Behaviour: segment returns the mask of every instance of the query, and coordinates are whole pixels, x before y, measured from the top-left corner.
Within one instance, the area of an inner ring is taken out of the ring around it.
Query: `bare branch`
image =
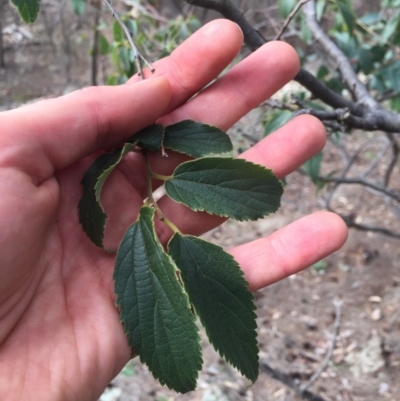
[[[333,303],[335,307],[335,317],[334,328],[331,343],[329,348],[324,359],[324,360],[320,366],[314,373],[307,383],[300,387],[300,391],[303,393],[312,385],[317,381],[323,372],[326,368],[332,356],[335,347],[336,339],[338,335],[340,327],[341,312],[342,302],[336,299]]]
[[[353,184],[360,185],[371,188],[378,192],[380,192],[385,195],[390,197],[400,203],[400,195],[384,187],[370,182],[364,179],[356,178],[338,178],[332,177],[322,176],[317,179],[323,182],[330,182],[338,184]]]
[[[295,7],[289,15],[285,21],[281,29],[274,39],[275,40],[280,40],[281,37],[294,17],[303,5],[309,1],[310,0],[299,0]]]
[[[392,146],[392,157],[387,169],[385,173],[384,182],[384,186],[386,187],[389,185],[390,179],[394,169],[397,164],[400,152],[400,149],[397,143],[392,134],[387,133],[387,136]]]
[[[322,45],[326,53],[334,60],[342,74],[344,80],[347,84],[350,90],[354,92],[356,99],[362,104],[370,108],[376,108],[380,106],[369,93],[364,84],[359,80],[348,59],[345,55],[331,39],[327,36],[318,23],[316,19],[315,0],[310,0],[303,8],[303,12],[306,18],[306,22],[315,39]]]
[[[346,224],[349,228],[353,228],[362,231],[371,232],[375,232],[381,234],[391,237],[396,238],[400,238],[400,233],[398,232],[393,231],[385,227],[376,226],[359,224],[355,222],[355,216],[352,215],[348,216],[335,212],[337,214],[344,220]]]
[[[246,19],[242,12],[233,5],[230,0],[183,0],[190,4],[197,6],[214,10],[221,13],[224,17],[235,22],[239,25],[243,32],[247,46],[253,51],[262,46],[265,42],[264,38],[252,27]]]
[[[346,121],[346,125],[350,128],[356,128],[368,131],[380,130],[392,133],[400,133],[400,114],[393,113],[379,108],[379,106],[368,107],[362,104],[353,102],[336,93],[321,82],[312,74],[302,68],[294,79],[307,89],[316,98],[335,109],[342,109],[347,108],[350,114]],[[185,0],[187,3],[201,7],[212,9],[221,13],[224,17],[237,23],[241,28],[243,32],[245,42],[250,49],[254,51],[265,43],[265,39],[250,25],[241,11],[233,5],[230,0]],[[360,88],[359,100],[366,101],[363,97],[363,90]],[[307,3],[304,7],[308,7],[312,3]]]
[[[318,395],[308,390],[302,392],[297,384],[290,376],[285,373],[273,368],[266,362],[262,361],[260,364],[260,370],[266,373],[274,379],[279,381],[295,391],[297,394],[306,400],[311,401],[326,401],[325,399]]]
[[[271,98],[260,105],[259,107],[268,106],[274,109],[287,110],[292,112],[296,112],[299,110],[287,104],[277,100]]]

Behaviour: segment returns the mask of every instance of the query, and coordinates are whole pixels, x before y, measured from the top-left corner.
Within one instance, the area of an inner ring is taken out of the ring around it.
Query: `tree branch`
[[[306,18],[307,25],[314,37],[322,46],[325,52],[334,60],[342,74],[344,80],[347,84],[350,90],[354,93],[357,100],[362,104],[370,108],[379,108],[379,105],[369,93],[364,85],[358,78],[346,56],[321,28],[316,19],[315,0],[310,0],[303,8],[303,12]]]
[[[338,178],[321,176],[317,179],[323,182],[330,182],[338,184],[352,184],[361,185],[365,187],[368,187],[389,197],[393,199],[398,202],[400,202],[400,196],[392,191],[386,188],[370,182],[364,179],[356,178]]]
[[[356,128],[368,131],[380,130],[391,133],[400,133],[400,115],[375,107],[366,106],[365,104],[355,103],[336,93],[321,82],[312,74],[305,69],[301,68],[294,79],[307,89],[313,96],[334,109],[348,109],[350,113],[345,124],[350,128]],[[232,4],[231,0],[183,0],[188,3],[197,6],[214,10],[221,13],[224,17],[231,20],[239,25],[243,32],[246,45],[253,51],[262,46],[266,41],[248,22],[241,11]],[[360,100],[364,100],[363,96],[363,92],[360,88]]]
[[[390,179],[394,169],[397,164],[399,156],[400,150],[400,149],[397,143],[392,134],[387,134],[387,136],[392,146],[392,157],[387,169],[385,173],[384,182],[384,186],[386,187],[389,185]]]
[[[250,50],[254,51],[260,47],[265,43],[265,39],[252,27],[246,19],[242,12],[233,5],[230,0],[183,0],[188,3],[200,7],[214,10],[220,13],[226,18],[238,24],[243,32],[245,40],[246,45],[250,48]]]
[[[393,231],[385,227],[376,226],[360,224],[355,222],[355,217],[351,215],[349,216],[348,216],[335,212],[337,214],[344,220],[346,224],[349,228],[353,228],[360,231],[373,232],[374,232],[388,236],[394,238],[400,238],[400,233],[398,232]],[[332,208],[331,211],[333,211]]]
[[[132,39],[132,35],[131,33],[119,15],[114,8],[109,0],[103,0],[103,2],[107,7],[118,22],[123,30],[133,51],[134,55],[135,62],[139,76],[144,79],[141,61],[143,60],[148,67],[153,73],[154,69],[151,65],[140,53],[137,48]]]
[[[281,29],[274,39],[275,40],[280,40],[281,37],[284,32],[287,28],[291,21],[295,16],[302,6],[310,0],[299,0],[295,7],[289,15],[285,21]]]

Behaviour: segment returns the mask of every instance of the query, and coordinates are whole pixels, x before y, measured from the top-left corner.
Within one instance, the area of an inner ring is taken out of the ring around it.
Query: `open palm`
[[[242,36],[237,26],[229,21],[214,21],[201,29],[168,57],[155,64],[156,72],[150,79],[139,83],[136,77],[123,86],[90,88],[53,100],[48,100],[0,114],[0,349],[0,400],[96,400],[110,380],[119,372],[132,355],[120,324],[113,291],[112,272],[115,258],[94,246],[82,231],[77,218],[77,206],[81,193],[80,179],[98,151],[117,146],[133,133],[157,120],[167,124],[190,118],[227,129],[251,109],[266,99],[295,75],[298,68],[297,56],[290,47],[282,43],[267,44],[202,91],[235,57],[242,44]],[[298,221],[266,238],[230,250],[242,267],[253,291],[298,271],[337,249],[345,240],[346,230],[340,219],[330,213],[319,213]],[[322,125],[312,117],[303,116],[294,120],[245,153],[243,157],[273,169],[279,177],[288,174],[321,149],[326,138]],[[106,232],[106,246],[115,249],[125,230],[134,219],[146,193],[141,155],[132,155],[124,160],[103,189],[103,203],[110,217]],[[214,216],[193,212],[167,199],[158,202],[164,213],[185,233],[201,234],[224,221]],[[156,172],[168,175],[183,157],[172,152],[167,159],[155,154],[151,161]],[[164,244],[170,236],[169,230],[159,225],[159,235]]]

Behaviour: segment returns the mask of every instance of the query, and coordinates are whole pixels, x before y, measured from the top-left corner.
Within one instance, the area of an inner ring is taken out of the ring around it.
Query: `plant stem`
[[[153,205],[158,215],[160,220],[175,233],[181,233],[177,226],[164,216],[155,199],[154,200],[152,185],[152,181],[151,183],[152,178],[160,179],[165,181],[171,177],[169,176],[165,176],[157,174],[152,172],[148,159],[146,150],[143,148],[142,153],[144,157],[146,166],[146,175],[148,194],[148,198],[144,205]]]
[[[152,178],[154,178],[164,181],[166,181],[172,178],[172,176],[167,176],[159,174],[152,172],[151,171]]]

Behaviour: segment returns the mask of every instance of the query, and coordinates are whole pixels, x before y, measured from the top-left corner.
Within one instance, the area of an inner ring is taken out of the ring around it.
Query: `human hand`
[[[136,77],[123,86],[88,88],[54,100],[48,100],[0,114],[0,304],[0,400],[96,400],[113,377],[120,371],[131,355],[115,304],[112,277],[115,258],[94,246],[83,232],[78,220],[77,207],[81,193],[80,179],[99,151],[117,146],[132,134],[157,120],[167,125],[186,119],[201,121],[227,129],[246,113],[270,96],[294,76],[298,69],[298,59],[293,49],[281,42],[266,44],[194,98],[188,101],[222,71],[236,55],[242,45],[242,35],[237,26],[225,19],[207,24],[166,58],[155,63],[156,73],[143,83]],[[346,239],[346,226],[336,215],[320,212],[297,221],[269,236],[230,250],[243,269],[253,291],[305,268],[339,248]],[[281,178],[322,149],[325,142],[325,131],[320,122],[309,116],[300,116],[244,153],[242,157],[272,169]],[[118,167],[103,188],[103,204],[110,218],[106,231],[106,247],[115,248],[129,224],[134,220],[146,194],[142,158],[130,154]],[[224,219],[202,213],[196,213],[163,197],[159,204],[165,215],[177,224],[182,232],[198,235],[220,224]],[[170,174],[184,156],[171,152],[167,159],[155,154],[150,158],[160,174]],[[157,231],[164,245],[172,233],[160,224]]]

